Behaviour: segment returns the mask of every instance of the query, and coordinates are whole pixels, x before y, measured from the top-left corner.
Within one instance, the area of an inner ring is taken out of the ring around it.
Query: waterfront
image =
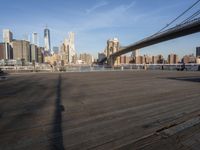
[[[144,70],[158,70],[175,71],[173,70],[182,71],[200,71],[200,65],[198,64],[154,64],[123,64],[118,66],[112,67],[111,67],[104,65],[68,65],[61,67],[55,66],[51,66],[47,64],[46,65],[30,66],[0,66],[0,70],[1,69],[6,72],[14,73],[21,72],[90,72],[109,71],[130,71],[139,70],[137,71]]]
[[[7,80],[0,81],[0,149],[6,150],[11,149],[21,149],[62,149],[70,150],[99,149],[148,149],[152,148],[159,149],[162,143],[166,146],[161,149],[181,149],[194,148],[199,146],[200,125],[197,121],[194,127],[189,127],[185,130],[182,130],[174,135],[165,137],[160,136],[159,131],[175,126],[194,118],[198,118],[200,111],[199,91],[200,85],[200,72],[195,72],[185,71],[181,72],[173,71],[160,71],[156,70],[152,71],[130,71],[108,72],[93,72],[71,73],[40,73],[18,74],[9,74]],[[159,139],[156,134],[161,138]]]

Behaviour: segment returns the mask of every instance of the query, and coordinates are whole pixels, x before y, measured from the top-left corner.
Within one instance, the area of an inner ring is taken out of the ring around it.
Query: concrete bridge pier
[[[115,63],[116,58],[112,57],[109,57],[107,61],[108,65],[113,68]]]

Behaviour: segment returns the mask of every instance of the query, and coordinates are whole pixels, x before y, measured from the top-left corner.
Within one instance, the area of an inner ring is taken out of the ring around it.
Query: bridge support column
[[[115,58],[111,57],[110,57],[107,62],[108,62],[108,65],[113,68],[115,63]]]

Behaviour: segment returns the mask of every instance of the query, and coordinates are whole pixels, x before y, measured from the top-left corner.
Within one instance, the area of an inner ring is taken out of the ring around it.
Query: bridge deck
[[[130,72],[69,73],[63,74],[34,74],[10,75],[7,80],[0,81],[0,150],[19,150],[32,149],[43,150],[47,149],[74,150],[97,149],[101,150],[122,149],[195,149],[200,148],[200,125],[198,121],[200,112],[200,72],[195,72],[139,71],[141,72],[134,71]],[[171,135],[166,133],[173,133]]]
[[[199,32],[200,32],[200,18],[197,18],[187,23],[177,26],[174,27],[160,33],[152,35],[152,36],[145,38],[142,40],[127,46],[121,49],[117,52],[116,52],[111,55],[110,54],[110,58],[115,58],[121,55],[125,54],[134,50],[140,49],[145,47],[160,43],[166,41],[170,40],[184,36]]]

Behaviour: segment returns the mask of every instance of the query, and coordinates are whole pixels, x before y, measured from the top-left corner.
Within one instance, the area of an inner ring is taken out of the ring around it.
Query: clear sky
[[[68,36],[68,32],[72,31],[76,33],[75,42],[76,49],[79,53],[83,52],[87,52],[97,56],[97,52],[103,52],[103,50],[106,46],[106,41],[111,38],[118,37],[122,46],[126,46],[153,34],[164,26],[195,2],[197,0],[0,0],[0,30],[9,28],[13,33],[15,39],[23,39],[24,35],[27,34],[31,35],[32,32],[37,32],[39,35],[41,47],[43,44],[43,30],[47,23],[51,33],[51,46],[59,46],[62,40]],[[176,53],[182,56],[186,54],[195,53],[195,47],[200,45],[200,34],[198,33],[192,35],[159,44],[142,49],[141,50],[141,54],[152,54],[150,55],[162,54],[165,56],[169,53]],[[200,8],[200,3],[193,10],[188,13],[188,15],[192,13]],[[2,32],[0,32],[0,41],[2,41]]]

